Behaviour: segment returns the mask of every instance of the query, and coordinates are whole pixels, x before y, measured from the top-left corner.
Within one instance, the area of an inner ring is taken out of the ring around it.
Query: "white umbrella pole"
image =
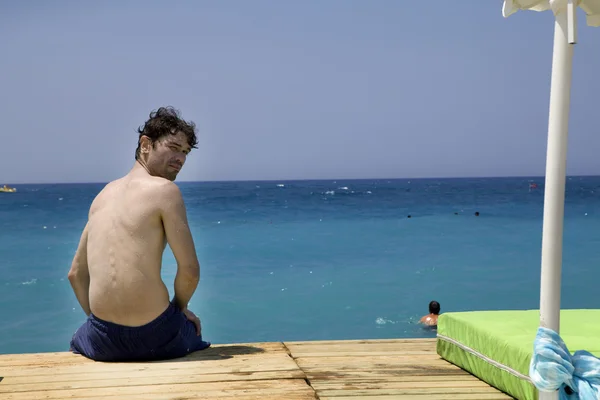
[[[556,15],[551,83],[546,168],[546,178],[544,204],[541,269],[540,318],[540,325],[558,332],[560,327],[560,306],[563,229],[566,171],[566,161],[572,69],[573,47],[569,42],[575,42],[575,10],[571,9],[568,13],[563,12]],[[558,392],[540,392],[540,400],[558,399]]]

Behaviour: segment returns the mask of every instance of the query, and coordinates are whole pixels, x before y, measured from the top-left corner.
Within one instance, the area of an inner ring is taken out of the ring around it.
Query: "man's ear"
[[[143,153],[149,153],[152,146],[152,143],[149,137],[145,135],[144,135],[139,138],[140,147],[140,152]]]

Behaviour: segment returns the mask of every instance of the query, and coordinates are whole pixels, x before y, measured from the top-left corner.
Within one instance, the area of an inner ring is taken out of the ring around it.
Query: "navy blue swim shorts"
[[[129,327],[102,320],[91,314],[86,321],[73,335],[70,345],[70,350],[75,353],[97,361],[148,361],[172,359],[182,357],[190,353],[208,348],[212,344],[202,340],[202,337],[197,335],[194,323],[188,320],[185,316],[172,302],[167,309],[156,319],[145,325],[137,327]]]

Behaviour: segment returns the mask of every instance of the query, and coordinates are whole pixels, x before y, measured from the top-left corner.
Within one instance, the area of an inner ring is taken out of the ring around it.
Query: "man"
[[[438,318],[440,311],[440,304],[436,301],[431,301],[429,304],[429,314],[424,316],[420,319],[420,323],[430,327],[436,327],[437,325]]]
[[[138,130],[139,136],[134,165],[127,175],[107,184],[94,200],[68,275],[73,290],[88,319],[76,332],[71,341],[71,351],[99,361],[120,361],[172,359],[209,347],[210,343],[202,340],[200,320],[187,306],[199,283],[199,265],[181,193],[174,181],[184,164],[187,156],[197,144],[194,122],[185,122],[174,109],[161,107]],[[177,271],[174,283],[174,298],[170,302],[168,291],[161,278],[162,255],[168,242],[177,262]]]

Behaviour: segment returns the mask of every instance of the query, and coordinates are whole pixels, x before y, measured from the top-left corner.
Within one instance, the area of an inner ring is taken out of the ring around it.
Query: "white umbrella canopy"
[[[503,16],[507,17],[515,13],[519,10],[543,11],[552,10],[555,14],[559,13],[561,9],[566,9],[568,4],[571,3],[580,8],[586,13],[587,25],[596,27],[600,26],[600,0],[581,0],[577,1],[561,0],[505,0],[503,6]]]
[[[573,47],[577,40],[576,10],[579,6],[585,13],[588,26],[600,27],[600,0],[505,0],[503,6],[503,16],[507,17],[521,10],[544,11],[551,10],[556,18],[555,25],[551,83],[548,131],[542,245],[540,306],[540,327],[552,329],[559,334],[563,229],[566,171],[566,161],[572,69]],[[540,399],[558,399],[558,392],[540,392]]]

